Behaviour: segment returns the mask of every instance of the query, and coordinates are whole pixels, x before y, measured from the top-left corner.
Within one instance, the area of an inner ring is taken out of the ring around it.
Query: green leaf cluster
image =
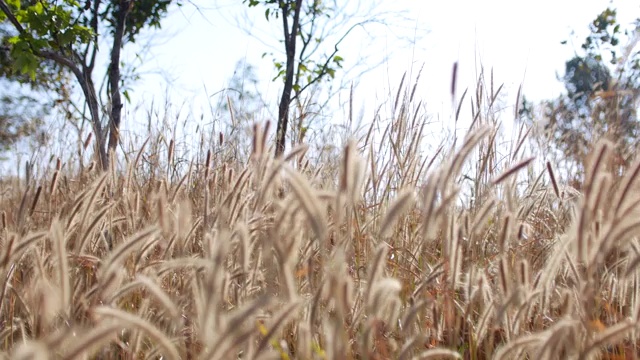
[[[30,78],[34,80],[41,61],[40,53],[45,50],[52,50],[64,53],[69,51],[73,45],[90,43],[93,33],[91,29],[74,21],[71,7],[80,5],[74,0],[66,0],[58,2],[38,1],[23,6],[20,1],[14,0],[9,2],[9,6],[13,8],[13,13],[16,19],[22,26],[24,31],[8,39],[8,43],[12,45],[11,54],[14,59],[14,69],[23,74],[28,74]]]

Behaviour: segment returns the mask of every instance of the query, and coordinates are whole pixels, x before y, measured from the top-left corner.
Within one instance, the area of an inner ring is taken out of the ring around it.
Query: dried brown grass
[[[374,120],[362,135],[347,144],[335,162],[313,163],[305,146],[298,146],[282,159],[269,158],[267,127],[256,125],[251,156],[245,161],[230,158],[221,133],[214,152],[202,145],[200,154],[179,171],[177,142],[148,138],[121,174],[115,169],[101,174],[88,167],[75,173],[56,163],[50,178],[35,179],[27,186],[4,181],[0,204],[1,356],[15,358],[162,358],[400,359],[491,358],[554,359],[637,358],[640,309],[640,263],[638,178],[640,161],[620,177],[606,169],[612,145],[604,142],[594,149],[580,194],[564,184],[556,166],[525,154],[527,130],[523,125],[507,156],[502,155],[494,108],[501,86],[494,92],[492,79],[489,86],[479,86],[472,101],[472,125],[466,136],[425,150],[426,117],[412,101],[415,90],[398,92],[392,109],[393,121]],[[164,164],[158,152],[167,146]]]

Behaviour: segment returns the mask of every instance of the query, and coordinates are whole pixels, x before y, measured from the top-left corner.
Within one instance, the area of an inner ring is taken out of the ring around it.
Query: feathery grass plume
[[[253,250],[253,245],[251,241],[251,236],[248,229],[246,224],[242,222],[239,222],[235,225],[233,235],[238,241],[238,248],[239,264],[241,271],[246,273],[250,271],[250,267],[251,257]]]
[[[4,313],[5,308],[5,302],[4,300],[7,293],[7,289],[8,289],[13,278],[16,268],[15,263],[11,265],[6,273],[6,277],[2,284],[2,291],[0,291],[0,299],[4,299],[0,301],[0,315],[1,317]],[[0,337],[1,340],[3,338],[1,337]]]
[[[73,203],[71,212],[68,216],[65,229],[69,229],[77,227],[77,217],[81,210],[84,203],[86,197],[89,193],[91,189],[87,188],[79,194],[76,198]]]
[[[530,281],[529,267],[529,263],[527,259],[526,258],[519,260],[519,265],[518,280],[520,285],[525,287],[529,287]]]
[[[46,237],[48,233],[47,231],[43,231],[39,232],[32,232],[28,234],[23,238],[19,240],[17,244],[14,242],[10,242],[6,248],[5,252],[4,257],[0,259],[0,268],[4,268],[11,262],[17,262],[22,257],[23,253],[29,249],[33,244],[42,239]]]
[[[505,257],[501,257],[499,264],[499,277],[500,281],[501,289],[505,298],[507,298],[510,294],[510,281],[511,277],[510,276],[509,266]]]
[[[183,188],[183,185],[191,175],[191,168],[187,171],[185,175],[181,177],[179,181],[175,186],[169,201],[171,205],[175,204],[177,196],[178,196]]]
[[[561,198],[560,192],[559,189],[554,172],[552,167],[551,162],[547,161],[546,163],[546,167],[549,174],[552,185],[557,198]]]
[[[207,151],[205,163],[205,173],[204,179],[206,183],[209,179],[209,175],[211,168],[211,158],[212,154],[210,149]]]
[[[514,351],[516,353],[523,350],[525,348],[533,346],[539,343],[544,340],[540,334],[534,333],[536,334],[527,335],[517,338],[511,341],[507,344],[499,348],[498,349],[493,358],[497,360],[519,358],[513,356]],[[538,359],[542,359],[540,356]]]
[[[522,124],[519,131],[517,143],[515,148],[511,153],[511,160],[515,160],[518,155],[519,157],[520,151],[531,133],[534,127],[530,126],[527,127],[525,124]],[[522,133],[522,131],[526,126],[527,128],[526,132]]]
[[[254,123],[253,127],[252,146],[252,152],[251,157],[256,160],[262,158],[264,153],[266,153],[266,141],[264,141],[267,137],[263,135],[267,132],[259,123]]]
[[[131,183],[138,171],[139,167],[140,160],[142,157],[145,148],[151,139],[150,137],[147,137],[138,150],[135,157],[133,162],[129,162],[127,166],[127,173],[125,177],[126,178],[124,189],[131,189]]]
[[[482,206],[473,217],[473,222],[468,233],[470,235],[474,237],[477,236],[482,227],[486,225],[489,220],[489,216],[496,210],[497,200],[490,194],[484,201]]]
[[[91,131],[87,136],[84,142],[83,143],[83,150],[87,151],[86,150],[89,145],[92,138],[93,134]]]
[[[174,139],[171,139],[169,145],[167,152],[167,161],[168,165],[173,165],[174,163],[174,156],[173,158],[174,152],[175,143]]]
[[[380,225],[380,237],[383,238],[389,237],[393,233],[394,227],[399,218],[413,206],[415,202],[414,192],[414,188],[407,188],[400,191],[396,198],[389,207]]]
[[[381,318],[386,320],[390,324],[394,322],[396,316],[390,307],[396,305],[399,300],[398,298],[399,294],[402,289],[402,285],[398,279],[386,277],[378,280],[376,280],[371,290],[371,294],[368,298],[367,304],[369,308],[369,312],[376,318]]]
[[[69,360],[77,359],[82,356],[87,356],[95,349],[109,342],[113,341],[118,331],[122,329],[122,323],[115,321],[108,322],[102,321],[99,326],[85,331],[79,331],[81,330],[76,328],[74,332],[78,334],[78,336],[73,336],[73,340],[65,342],[64,347],[60,349],[62,354],[60,359]]]
[[[299,144],[294,147],[284,158],[283,162],[288,162],[298,158],[300,159],[304,157],[308,150],[308,145],[304,144]]]
[[[496,179],[492,181],[492,185],[497,185],[501,183],[511,176],[518,173],[520,170],[528,166],[535,158],[536,157],[530,157],[517,163],[497,177]]]
[[[289,166],[283,165],[284,169],[287,170],[289,182],[298,202],[301,206],[307,216],[307,219],[316,236],[319,241],[323,241],[326,237],[327,228],[325,219],[315,192],[311,187],[307,180],[300,174]]]
[[[503,254],[504,253],[508,251],[510,247],[509,241],[511,236],[511,216],[508,214],[504,217],[502,229],[499,241],[500,250]]]
[[[400,98],[401,90],[402,92],[404,82],[406,78],[406,72],[404,72],[399,85],[398,88],[398,90],[395,98],[394,105],[392,109],[392,112],[395,113],[398,111],[398,105]]]
[[[24,221],[25,214],[24,213],[27,205],[26,205],[28,194],[30,189],[30,185],[28,183],[22,195],[22,199],[19,206],[17,214],[17,227],[19,232],[22,233],[23,229]]]
[[[154,226],[151,226],[138,232],[124,241],[115,248],[112,251],[104,261],[101,267],[103,279],[111,274],[116,272],[116,270],[124,260],[125,257],[129,255],[137,246],[146,241],[158,241],[155,238],[160,232],[158,228]]]
[[[178,308],[164,290],[153,279],[148,276],[137,274],[134,281],[130,282],[123,286],[114,293],[111,296],[105,303],[110,304],[115,304],[118,299],[123,297],[127,294],[141,287],[145,288],[148,292],[156,298],[169,315],[175,321],[179,320],[180,312]]]
[[[449,183],[453,177],[459,174],[465,160],[471,153],[474,148],[486,137],[495,132],[492,126],[481,126],[476,129],[468,133],[462,146],[455,154],[452,160],[448,166],[447,172],[445,174],[442,178],[442,183],[445,184]]]
[[[452,350],[445,349],[439,348],[435,348],[437,349],[432,349],[426,350],[412,358],[416,360],[445,359],[462,359],[462,357],[459,353]]]
[[[178,205],[176,211],[176,218],[174,230],[175,238],[177,242],[178,250],[177,256],[183,256],[187,249],[186,245],[191,235],[195,231],[194,227],[200,222],[199,219],[194,222],[193,210],[189,201],[183,200]]]
[[[476,325],[475,338],[478,343],[482,343],[488,337],[490,328],[495,320],[496,314],[496,307],[495,302],[491,301],[493,299],[487,299],[486,306],[480,315]]]
[[[51,164],[29,164],[28,190],[16,180],[0,178],[0,210],[5,214],[0,225],[0,351],[14,355],[21,342],[42,341],[51,355],[63,358],[170,357],[160,341],[117,317],[98,314],[94,309],[104,305],[146,322],[182,358],[446,358],[593,358],[632,353],[640,332],[625,319],[640,317],[639,286],[640,241],[634,238],[639,229],[640,197],[636,194],[640,164],[615,172],[607,158],[615,146],[600,144],[576,170],[560,167],[562,159],[535,161],[540,149],[524,146],[535,127],[519,124],[510,143],[500,131],[498,102],[504,88],[482,71],[478,86],[453,104],[455,120],[451,134],[430,142],[428,119],[416,87],[406,76],[387,104],[374,110],[374,119],[361,128],[355,125],[350,103],[347,127],[353,138],[342,149],[329,145],[335,137],[348,137],[323,128],[318,139],[297,146],[285,158],[275,159],[268,150],[268,125],[255,125],[251,148],[242,148],[243,139],[226,136],[224,125],[216,123],[211,131],[198,127],[199,143],[180,142],[175,129],[158,130],[135,140],[123,151],[126,169],[113,162],[106,177],[94,161],[92,170],[62,156],[50,172]],[[32,206],[38,184],[43,186],[37,206],[48,202],[47,212]],[[463,120],[471,124],[462,142],[459,135]],[[584,179],[584,184],[563,181],[566,176]],[[470,102],[471,119],[460,110]],[[420,199],[410,196],[411,189],[420,189]],[[161,230],[136,238],[156,226]],[[69,284],[59,280],[64,272]]]
[[[387,256],[388,251],[388,247],[384,242],[378,245],[373,259],[368,270],[368,277],[364,294],[364,297],[367,304],[369,304],[371,300],[373,286],[378,279],[382,275]]]
[[[97,316],[111,318],[115,319],[115,320],[133,327],[143,332],[157,343],[164,351],[165,355],[172,359],[180,359],[180,354],[170,339],[161,331],[154,326],[150,322],[139,317],[124,311],[104,306],[100,306],[93,309],[93,311]]]
[[[295,313],[301,302],[297,300],[290,300],[290,302],[286,305],[276,314],[272,318],[269,325],[270,329],[264,334],[258,345],[256,349],[256,355],[262,352],[277,331],[278,332],[284,326]]]
[[[397,360],[404,360],[408,359],[415,350],[414,348],[424,347],[424,344],[428,342],[428,337],[421,335],[417,336],[414,336],[406,340],[398,352]]]
[[[250,168],[245,168],[237,177],[231,188],[231,191],[228,192],[222,202],[221,207],[228,207],[230,208],[236,205],[239,197],[242,193],[245,188],[248,184],[250,172]],[[230,169],[229,178],[228,180],[230,184],[233,178],[232,173],[232,169]]]
[[[603,168],[609,160],[611,156],[611,147],[614,147],[610,142],[601,140],[596,145],[596,147],[591,156],[592,160],[588,164],[587,170],[585,176],[585,195],[589,195],[592,194],[594,182],[597,174],[601,172]]]
[[[598,194],[601,190],[597,185],[601,183],[600,169],[609,157],[610,151],[610,146],[608,142],[601,141],[597,145],[596,149],[593,154],[594,159],[591,163],[585,176],[584,197],[583,203],[581,207],[581,211],[578,219],[577,237],[576,241],[578,258],[579,262],[587,262],[590,257],[590,251],[589,226],[593,218],[593,207]]]
[[[570,343],[565,339],[574,339],[576,340],[584,338],[586,334],[580,333],[577,329],[580,322],[572,319],[560,319],[557,323],[553,324],[550,328],[538,334],[540,341],[534,354],[534,358],[539,359],[546,359],[553,358],[557,354],[565,354],[566,357],[579,358],[576,349],[582,346],[582,342],[575,341]],[[528,338],[528,335],[523,338]]]
[[[352,140],[349,140],[345,146],[343,152],[342,160],[340,163],[340,171],[338,189],[340,196],[347,201],[346,205],[351,206],[355,205],[360,200],[364,178],[364,169],[365,165],[363,161],[357,153],[356,143]],[[341,209],[341,205],[338,204],[337,209]]]
[[[72,291],[70,281],[70,275],[69,266],[66,249],[66,243],[62,225],[58,220],[54,220],[51,226],[50,234],[54,247],[57,258],[58,272],[58,278],[60,286],[60,290],[61,299],[60,303],[62,308],[60,313],[64,314],[65,318],[69,318],[70,314],[72,297],[71,299]]]
[[[177,257],[156,261],[149,262],[138,267],[139,272],[149,268],[158,268],[156,275],[161,276],[166,274],[167,272],[176,271],[181,268],[188,269],[195,269],[200,272],[207,268],[210,264],[210,260],[201,256],[201,254],[192,254],[189,256]],[[144,246],[148,251],[149,244],[153,245],[154,241],[151,241]],[[138,263],[141,263],[143,255],[138,254]],[[169,256],[171,254],[165,254],[165,258]],[[209,241],[207,238],[205,241]]]
[[[423,246],[426,241],[431,241],[435,236],[437,231],[435,222],[436,218],[438,191],[438,184],[440,181],[439,174],[430,174],[422,190],[422,203],[421,201],[422,213],[421,226],[423,234]]]
[[[640,174],[640,161],[637,161],[629,170],[628,174],[624,176],[620,189],[617,193],[613,202],[615,210],[614,214],[617,217],[626,212],[629,208],[633,208],[633,206],[638,204],[632,200],[637,200],[636,197],[632,196],[633,189],[637,189],[637,180]],[[628,203],[632,203],[625,208],[624,205]]]
[[[56,170],[55,169],[50,185],[49,190],[50,198],[50,202],[54,197],[57,189],[58,179],[60,173],[61,163],[60,159],[57,159]]]
[[[47,344],[41,341],[33,340],[29,340],[19,345],[12,354],[10,358],[17,360],[46,360],[51,358],[49,350]]]
[[[84,210],[80,219],[79,225],[81,230],[85,229],[87,219],[97,203],[96,198],[101,195],[102,191],[106,185],[108,177],[108,173],[103,173],[97,181],[96,180],[91,188],[91,192],[89,197],[85,203],[84,201]],[[80,249],[76,252],[79,254]]]
[[[170,234],[173,223],[170,218],[168,211],[169,205],[165,192],[160,191],[156,193],[156,205],[157,217],[160,228],[164,236],[166,237]]]
[[[96,211],[92,221],[89,224],[84,230],[83,236],[81,237],[80,242],[77,246],[77,254],[82,254],[84,251],[86,242],[91,238],[91,234],[101,221],[105,220],[107,212],[113,208],[115,204],[108,204],[98,211]]]
[[[207,245],[205,252],[211,264],[205,270],[201,285],[201,289],[194,289],[202,295],[202,301],[198,313],[202,315],[199,317],[203,340],[210,338],[212,331],[220,328],[223,321],[220,304],[224,303],[226,295],[226,281],[227,273],[224,268],[225,264],[225,260],[228,254],[230,233],[225,224],[220,222],[215,233],[207,233],[205,236],[205,242]]]
[[[240,344],[249,342],[255,336],[256,330],[255,326],[258,316],[262,310],[271,307],[272,300],[267,296],[260,296],[246,303],[241,307],[230,312],[225,318],[225,322],[222,328],[218,329],[217,336],[213,337],[206,336],[212,331],[207,330],[206,333],[201,333],[202,342],[209,345],[203,350],[202,358],[209,359],[224,359],[229,357],[228,353],[239,346]],[[211,339],[216,339],[212,344]]]

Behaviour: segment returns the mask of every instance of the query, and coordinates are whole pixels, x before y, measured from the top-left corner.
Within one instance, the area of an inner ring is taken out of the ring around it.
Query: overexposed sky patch
[[[576,31],[574,40],[577,48],[588,32],[588,25],[598,13],[610,5],[619,9],[619,20],[625,25],[640,14],[640,7],[627,1],[542,0],[533,2],[498,0],[475,1],[471,0],[437,1],[401,0],[382,4],[392,10],[408,10],[412,19],[401,25],[409,38],[414,27],[425,34],[414,46],[394,43],[394,37],[383,34],[374,42],[381,59],[387,55],[388,62],[363,77],[356,92],[363,102],[373,106],[370,102],[382,99],[399,83],[403,72],[412,71],[413,76],[424,63],[420,96],[437,112],[450,107],[450,94],[451,71],[454,61],[459,63],[458,93],[474,85],[479,66],[484,66],[486,72],[493,68],[496,84],[504,83],[506,91],[514,96],[519,85],[523,85],[524,92],[531,100],[556,97],[564,89],[555,77],[573,53],[572,46],[559,44],[563,40],[571,40],[570,31]],[[238,1],[224,1],[196,0],[201,12],[188,5],[172,13],[157,37],[158,44],[142,67],[150,71],[162,69],[165,76],[148,76],[135,87],[134,98],[145,101],[151,96],[156,97],[169,94],[173,101],[186,101],[197,107],[207,103],[205,89],[210,94],[224,89],[237,61],[243,59],[259,68],[263,96],[277,102],[279,83],[270,82],[275,73],[269,56],[262,58],[262,53],[274,50],[236,27],[236,21],[245,10],[245,5]],[[279,46],[275,40],[278,35],[262,17],[262,9],[248,13],[256,19],[252,31],[262,39],[271,39],[271,46]],[[359,57],[357,52],[347,48],[342,50],[342,56],[348,60]],[[362,33],[354,32],[355,42]]]
[[[502,101],[510,114],[519,85],[529,100],[553,99],[563,91],[563,86],[556,78],[563,70],[565,61],[571,58],[588,33],[588,24],[608,6],[618,9],[618,19],[624,28],[640,15],[640,7],[636,2],[621,0],[549,0],[527,1],[499,0],[452,0],[448,1],[384,0],[381,10],[404,11],[402,22],[389,24],[389,28],[370,26],[371,35],[358,28],[339,51],[348,68],[364,53],[373,64],[386,59],[382,65],[353,81],[355,85],[355,111],[363,109],[365,121],[380,106],[394,97],[402,76],[407,71],[411,85],[419,69],[423,68],[416,96],[434,119],[445,121],[451,117],[452,103],[450,92],[452,65],[458,61],[457,97],[467,88],[473,92],[480,67],[484,67],[486,77],[493,68],[495,87],[504,84]],[[192,0],[199,8],[186,4],[180,9],[175,8],[164,22],[161,30],[153,32],[148,52],[142,51],[142,61],[136,65],[142,78],[134,84],[131,93],[132,104],[126,105],[122,131],[127,136],[131,131],[142,134],[148,119],[147,111],[153,106],[160,113],[166,97],[171,104],[174,118],[197,120],[201,126],[211,123],[210,105],[220,101],[218,94],[227,87],[237,62],[242,60],[256,66],[260,82],[259,92],[270,105],[258,115],[260,119],[274,120],[281,83],[270,81],[276,75],[271,56],[262,57],[262,53],[279,51],[280,24],[265,21],[263,8],[248,10],[241,0]],[[134,59],[139,48],[128,46],[124,52],[124,62]],[[345,120],[345,111],[337,108],[331,122],[342,124]],[[246,15],[254,22],[245,31],[237,26]],[[397,38],[412,39],[417,34],[412,45]],[[101,80],[101,73],[96,71],[96,81]],[[569,40],[569,45],[561,45],[561,40]],[[342,101],[347,97],[346,93],[339,96]]]

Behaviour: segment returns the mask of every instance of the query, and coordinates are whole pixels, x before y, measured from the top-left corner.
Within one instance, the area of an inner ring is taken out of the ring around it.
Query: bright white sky
[[[507,95],[506,103],[512,107],[520,83],[528,99],[548,99],[556,96],[564,89],[555,76],[563,71],[564,62],[573,55],[573,46],[559,44],[563,40],[573,41],[577,49],[588,32],[588,24],[609,5],[618,9],[619,22],[626,25],[640,15],[640,7],[632,1],[582,0],[545,0],[531,1],[497,0],[461,0],[441,1],[398,0],[383,2],[392,10],[408,10],[414,22],[400,25],[406,29],[403,35],[411,37],[415,30],[424,34],[414,46],[400,43],[391,35],[379,33],[374,45],[378,61],[388,56],[388,62],[361,78],[355,92],[356,107],[374,108],[389,99],[388,92],[395,93],[403,73],[413,71],[413,76],[424,63],[418,96],[427,103],[427,109],[434,117],[447,118],[451,109],[450,88],[452,64],[459,61],[458,96],[468,87],[474,88],[478,65],[482,64],[487,72],[493,67],[496,86],[504,82]],[[164,70],[173,81],[168,84],[167,77],[145,75],[132,94],[133,98],[148,104],[152,96],[157,102],[168,91],[172,103],[180,105],[185,99],[185,107],[198,114],[202,108],[207,116],[208,108],[205,87],[210,95],[225,88],[238,60],[245,59],[260,69],[261,93],[274,104],[271,114],[275,112],[279,83],[270,82],[275,74],[270,57],[261,58],[261,54],[270,50],[267,46],[239,29],[236,20],[246,9],[241,0],[193,0],[200,6],[201,14],[189,4],[173,12],[164,25],[143,69],[149,71]],[[255,18],[255,33],[274,44],[278,33],[269,36],[269,26],[261,9],[249,14]],[[347,61],[359,57],[358,50],[348,46],[340,53]],[[360,32],[352,40],[357,43]]]
[[[555,74],[562,73],[565,61],[570,58],[588,33],[588,24],[609,5],[618,9],[618,20],[625,26],[640,15],[640,6],[632,0],[543,0],[531,1],[509,0],[455,0],[439,1],[417,0],[384,0],[387,10],[407,11],[411,19],[402,24],[391,24],[392,29],[401,36],[412,37],[415,31],[423,35],[413,46],[398,41],[396,37],[377,28],[375,42],[362,46],[363,32],[356,32],[340,53],[348,65],[364,51],[374,55],[371,59],[378,62],[387,57],[386,63],[358,79],[355,90],[355,112],[364,109],[367,121],[375,109],[395,95],[403,73],[408,72],[414,77],[424,63],[418,95],[434,119],[448,120],[451,115],[450,83],[453,62],[458,62],[458,97],[467,88],[474,89],[478,66],[483,65],[487,73],[493,67],[496,86],[504,82],[507,97],[502,99],[507,106],[514,106],[518,85],[523,84],[523,93],[531,100],[551,99],[564,91]],[[174,10],[163,23],[163,29],[156,33],[153,44],[141,67],[142,79],[136,83],[131,94],[133,105],[127,106],[123,123],[125,134],[146,125],[147,112],[152,105],[160,112],[167,94],[173,107],[170,117],[183,119],[189,116],[197,122],[203,113],[202,125],[211,123],[210,102],[219,102],[219,97],[206,98],[226,87],[238,60],[244,59],[258,68],[261,80],[260,92],[272,105],[260,115],[265,119],[273,120],[279,95],[279,83],[270,81],[276,75],[270,57],[260,57],[271,48],[239,29],[237,20],[247,9],[241,0],[191,0],[200,7],[200,11],[190,4]],[[277,47],[280,25],[266,23],[263,9],[258,9],[248,14],[254,19],[253,33]],[[344,112],[337,111],[331,122],[340,123],[345,121]],[[125,52],[125,61],[135,55],[129,46]],[[563,40],[574,41],[575,47],[559,44]]]

